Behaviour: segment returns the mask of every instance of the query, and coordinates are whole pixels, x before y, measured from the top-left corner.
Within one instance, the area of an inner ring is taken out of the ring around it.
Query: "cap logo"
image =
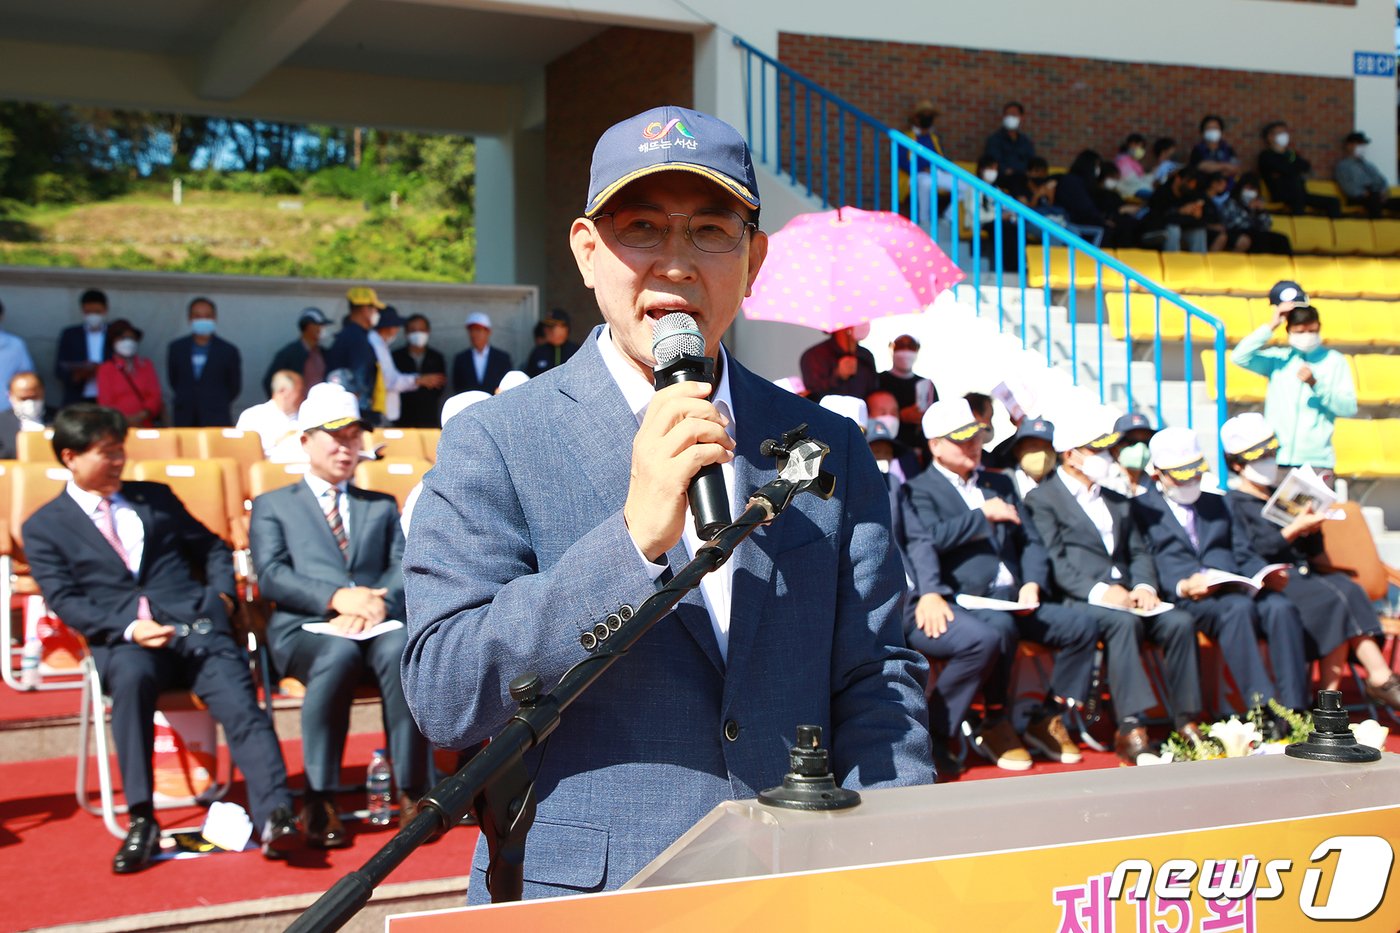
[[[676,148],[682,148],[694,151],[698,149],[698,141],[679,118],[673,118],[663,125],[660,121],[653,121],[647,125],[642,134],[649,142],[639,143],[638,152],[644,152]],[[666,138],[674,128],[679,134],[679,138],[671,139]]]
[[[643,131],[643,136],[650,140],[659,140],[666,136],[673,129],[677,129],[683,137],[693,139],[694,137],[679,118],[674,118],[664,125],[659,121],[652,121]]]

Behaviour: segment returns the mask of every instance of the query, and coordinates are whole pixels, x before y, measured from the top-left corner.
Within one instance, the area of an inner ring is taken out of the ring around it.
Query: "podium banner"
[[[819,929],[1019,930],[1058,933],[1262,933],[1316,929],[1393,933],[1400,928],[1400,872],[1395,869],[1395,849],[1400,840],[1400,805],[1282,820],[1264,820],[1223,827],[823,871],[655,888],[389,917],[390,933],[567,929],[574,933],[616,933],[621,930],[711,933],[718,930]],[[1268,811],[1269,800],[1260,799],[1260,812]]]

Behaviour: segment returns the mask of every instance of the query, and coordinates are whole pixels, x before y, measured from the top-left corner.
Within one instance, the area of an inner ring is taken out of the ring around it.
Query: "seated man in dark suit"
[[[116,873],[137,872],[159,848],[160,832],[154,817],[152,761],[156,700],[162,690],[192,688],[223,727],[235,764],[246,777],[250,804],[266,858],[280,858],[302,844],[303,837],[293,815],[281,750],[266,714],[257,705],[245,649],[235,641],[229,621],[236,587],[229,547],[197,522],[164,484],[121,481],[127,423],[118,411],[82,402],[61,411],[55,420],[53,446],[56,456],[73,474],[66,491],[37,511],[24,525],[25,548],[35,579],[53,613],[86,638],[112,706],[111,720],[131,826],[112,864]]]
[[[929,550],[937,557],[940,579],[935,585],[924,579],[915,612],[920,629],[936,640],[961,623],[994,629],[1000,640],[1000,654],[985,673],[982,689],[987,714],[973,742],[976,750],[1005,770],[1026,770],[1032,761],[1005,714],[1017,640],[1023,637],[1058,649],[1049,693],[1033,715],[1024,736],[1028,744],[1057,762],[1074,763],[1082,758],[1061,719],[1059,700],[1083,700],[1087,698],[1098,637],[1097,627],[1087,615],[1062,606],[1042,604],[1050,573],[1045,552],[1032,525],[1020,519],[1021,500],[1008,476],[979,470],[984,433],[965,398],[936,402],[926,411],[922,425],[933,455],[932,466],[906,483],[901,507],[911,562],[918,563]],[[1016,614],[985,608],[948,612],[948,605],[956,594],[1040,605],[1036,610]],[[967,687],[940,675],[935,691],[947,697]]]
[[[20,372],[11,377],[8,388],[10,408],[0,412],[0,460],[16,459],[17,437],[21,431],[41,431],[52,423],[53,410],[45,405],[43,383],[34,372]]]
[[[208,298],[196,297],[188,305],[188,317],[191,334],[172,341],[168,348],[166,373],[173,395],[172,420],[175,427],[227,427],[233,425],[232,404],[241,392],[241,356],[235,345],[215,335],[216,307]]]
[[[512,370],[512,360],[508,353],[491,345],[492,322],[489,316],[482,312],[473,312],[467,316],[466,327],[471,345],[453,358],[453,391],[457,394],[468,391],[481,391],[491,394],[495,393],[506,373]]]
[[[1026,508],[1046,548],[1053,571],[1053,598],[1094,618],[1105,646],[1106,680],[1111,690],[1117,721],[1115,752],[1123,763],[1133,765],[1149,747],[1144,718],[1157,701],[1139,656],[1144,635],[1163,647],[1168,696],[1164,699],[1181,734],[1200,737],[1194,721],[1202,707],[1194,619],[1180,608],[1143,618],[1130,610],[1151,610],[1160,606],[1155,565],[1144,535],[1132,519],[1128,499],[1102,485],[1112,474],[1111,450],[1119,438],[1111,411],[1094,407],[1082,412],[1065,411],[1052,431],[1061,466],[1042,479],[1025,497]]]
[[[427,749],[405,702],[399,666],[405,640],[402,553],[404,543],[394,498],[348,485],[360,455],[364,425],[356,399],[341,386],[325,382],[311,390],[298,415],[310,467],[304,481],[260,496],[253,503],[250,534],[252,555],[262,594],[277,604],[268,628],[269,645],[278,670],[305,683],[302,729],[307,784],[304,819],[310,845],[333,849],[351,844],[333,805],[355,689],[368,670],[380,689],[389,750],[399,791],[400,819],[405,824],[414,816],[417,798],[426,791]],[[330,631],[318,633],[302,628],[309,623],[328,623]],[[355,639],[382,624],[387,628],[379,634]]]
[[[1149,443],[1155,482],[1131,502],[1136,518],[1148,537],[1163,588],[1195,618],[1197,627],[1215,641],[1248,707],[1275,699],[1295,711],[1306,708],[1306,668],[1301,621],[1294,605],[1280,592],[1286,584],[1286,573],[1276,572],[1267,578],[1257,598],[1227,586],[1209,586],[1203,570],[1216,570],[1253,576],[1266,564],[1263,559],[1232,539],[1232,519],[1223,495],[1202,492],[1201,479],[1207,467],[1192,429],[1166,428],[1156,434]],[[1274,676],[1270,676],[1256,642],[1261,633],[1268,643]],[[1287,735],[1287,726],[1275,721],[1275,731]],[[1236,559],[1237,552],[1247,558],[1242,566]]]

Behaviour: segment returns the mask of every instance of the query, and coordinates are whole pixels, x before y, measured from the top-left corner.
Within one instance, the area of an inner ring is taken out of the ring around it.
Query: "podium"
[[[1400,756],[1387,754],[1374,764],[1350,765],[1298,760],[1278,755],[865,792],[860,807],[824,813],[777,809],[746,800],[720,804],[617,892],[391,917],[391,933],[458,930],[687,931],[798,929],[867,930],[900,923],[919,930],[1041,930],[1080,933],[1267,931],[1325,928],[1392,933],[1400,927],[1400,871],[1393,866],[1400,839]]]

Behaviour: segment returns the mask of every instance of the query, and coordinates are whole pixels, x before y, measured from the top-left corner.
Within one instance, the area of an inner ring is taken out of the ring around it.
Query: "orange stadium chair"
[[[383,448],[379,452],[380,457],[409,458],[423,458],[423,445],[418,429],[389,427],[376,429],[371,436],[366,438],[364,445],[366,450]]]
[[[245,471],[254,463],[264,459],[260,437],[256,432],[227,428],[201,428],[195,429],[189,445],[182,438],[181,457],[207,459],[218,457],[231,457]]]
[[[1340,255],[1373,255],[1377,249],[1373,225],[1369,219],[1346,219],[1333,221],[1335,252]]]
[[[401,511],[410,492],[420,481],[431,466],[426,459],[394,457],[362,462],[355,469],[354,484],[362,488],[387,493],[394,496]]]
[[[194,459],[171,459],[167,460],[145,460],[136,462],[133,479],[140,481],[149,481],[166,484],[195,519],[232,547],[232,535],[230,525],[230,510],[226,502],[226,488],[221,463]]]
[[[31,575],[23,553],[22,525],[39,508],[62,493],[71,476],[69,471],[52,463],[31,463],[20,461],[5,462],[6,498],[0,516],[3,526],[0,530],[0,607],[12,614],[16,598],[40,595],[38,588]],[[46,682],[42,677],[33,687],[23,685],[16,663],[20,656],[9,648],[9,626],[5,628],[7,651],[2,670],[4,682],[15,689],[72,689],[81,686],[80,681],[60,679]],[[25,636],[38,620],[29,618],[29,603],[27,599],[24,614]]]
[[[301,480],[309,468],[309,463],[274,463],[266,461],[259,461],[251,466],[248,472],[248,481],[247,494],[250,499],[255,499],[264,493],[293,484]]]
[[[1335,243],[1332,222],[1329,218],[1310,216],[1293,216],[1291,220],[1293,249],[1295,253],[1332,254],[1335,250]]]
[[[435,428],[420,429],[424,457],[432,464],[436,464],[437,456],[437,448],[442,433],[441,429]]]
[[[16,458],[23,462],[46,464],[53,464],[57,462],[52,446],[53,429],[47,429],[43,431],[29,431],[19,432],[16,436]]]
[[[180,457],[179,440],[178,435],[170,429],[139,428],[128,431],[125,441],[125,450],[128,461],[152,459],[174,459]]]

